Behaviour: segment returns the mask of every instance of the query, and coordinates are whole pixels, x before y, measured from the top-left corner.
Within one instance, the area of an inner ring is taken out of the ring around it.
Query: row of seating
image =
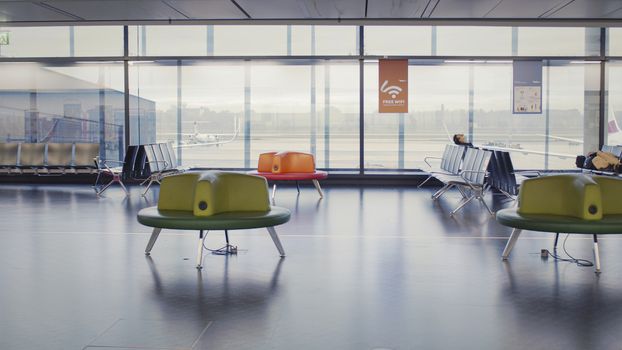
[[[511,160],[510,153],[506,151],[492,150],[493,154],[491,160],[489,168],[489,176],[487,181],[490,186],[511,199],[516,199],[520,186],[524,180],[529,178],[523,174],[531,173],[534,176],[540,176],[540,173],[536,171],[523,171],[519,172],[515,171]]]
[[[153,143],[155,144],[135,145],[128,146],[123,162],[111,161],[101,161],[99,164],[101,168],[99,174],[111,177],[110,181],[95,191],[99,194],[102,193],[113,184],[118,183],[128,194],[123,181],[133,180],[142,181],[141,185],[148,184],[142,196],[145,196],[153,183],[159,183],[164,176],[180,172],[183,170],[177,167],[178,161],[171,143]],[[113,167],[109,166],[108,162],[118,163],[118,165]],[[96,189],[99,181],[99,176],[96,182]]]
[[[93,161],[99,155],[100,149],[99,144],[91,143],[0,143],[0,171],[7,174],[34,174],[38,175],[51,174],[62,174],[93,173],[97,172],[97,164]]]
[[[457,188],[461,194],[463,198],[461,202],[449,215],[453,215],[471,201],[475,199],[479,200],[492,215],[493,213],[483,199],[484,194],[488,187],[486,182],[489,164],[493,151],[456,145],[447,145],[441,161],[441,170],[431,172],[430,177],[426,181],[433,177],[440,181],[445,185],[438,191],[432,195],[432,199],[438,199],[451,188]],[[430,157],[425,159],[426,162]]]

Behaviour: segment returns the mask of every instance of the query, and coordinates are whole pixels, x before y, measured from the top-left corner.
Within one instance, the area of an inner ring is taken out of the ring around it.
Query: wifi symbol
[[[386,93],[391,95],[392,98],[396,98],[396,97],[402,90],[403,89],[398,86],[387,86],[388,84],[388,80],[385,80],[381,86],[380,88],[382,92]]]

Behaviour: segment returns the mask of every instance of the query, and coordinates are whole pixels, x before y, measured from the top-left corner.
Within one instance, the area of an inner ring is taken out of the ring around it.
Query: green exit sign
[[[9,32],[0,32],[0,45],[9,45]]]

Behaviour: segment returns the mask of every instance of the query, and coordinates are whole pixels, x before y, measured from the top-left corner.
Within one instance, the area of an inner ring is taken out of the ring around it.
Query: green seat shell
[[[195,216],[192,211],[170,210],[160,210],[155,206],[141,209],[137,216],[138,221],[142,224],[147,226],[166,229],[193,230],[232,230],[271,227],[283,224],[289,221],[291,214],[288,209],[280,207],[272,206],[270,210],[261,212],[253,211],[228,212],[220,213],[209,216]]]
[[[567,216],[546,214],[520,214],[516,208],[510,208],[501,210],[496,213],[496,219],[500,224],[518,229],[526,230],[561,233],[584,234],[618,234],[622,233],[622,215],[605,215],[601,220],[584,220],[579,218]]]

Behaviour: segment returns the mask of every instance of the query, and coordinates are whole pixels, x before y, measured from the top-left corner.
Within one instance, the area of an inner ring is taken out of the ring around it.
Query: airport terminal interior
[[[392,350],[421,349],[622,349],[622,208],[622,1],[616,0],[0,0],[0,349],[118,350],[279,349]]]

